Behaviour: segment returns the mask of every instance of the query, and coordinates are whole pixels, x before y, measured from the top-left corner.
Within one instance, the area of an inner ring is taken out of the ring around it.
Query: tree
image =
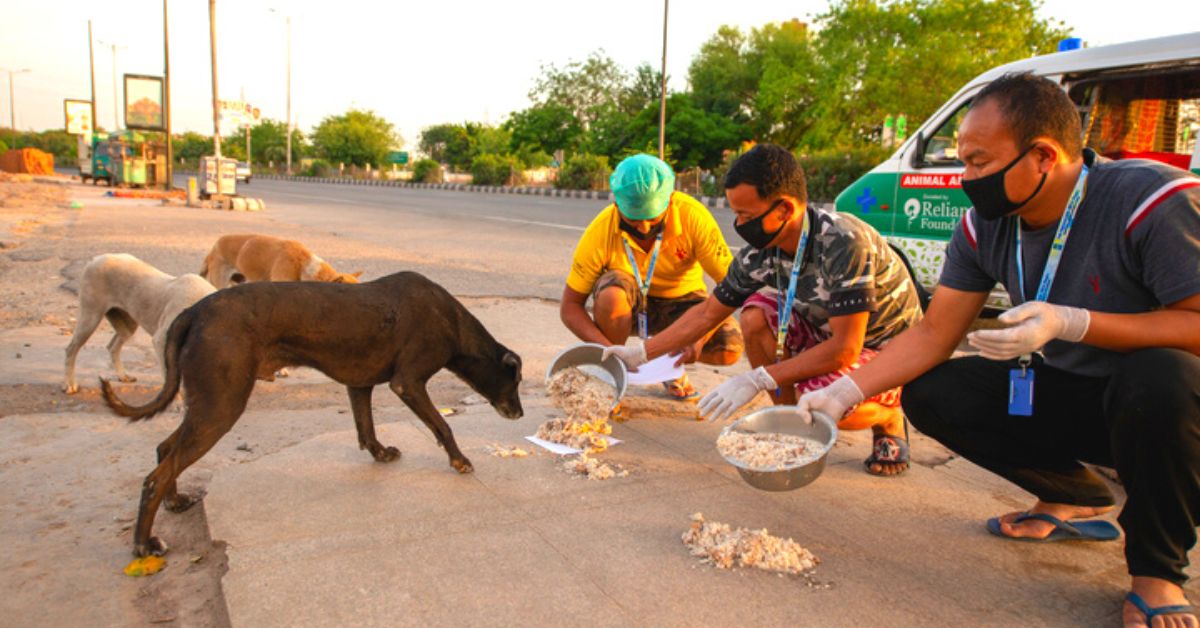
[[[459,146],[464,154],[469,144],[465,129],[461,125],[447,123],[430,126],[422,131],[418,146],[419,150],[430,158],[441,163],[449,162],[448,153],[454,152]]]
[[[970,0],[901,0],[886,3],[875,0],[835,0],[817,22],[821,25],[815,52],[822,70],[815,83],[811,130],[806,133],[803,143],[812,147],[862,143],[888,114],[906,113],[913,127],[933,113],[962,84],[987,69],[1003,63],[1054,51],[1056,42],[1070,33],[1062,24],[1036,18],[1037,0],[988,1]]]
[[[592,53],[583,61],[571,61],[561,68],[552,64],[541,68],[542,75],[536,80],[534,87],[529,93],[530,99],[536,104],[554,103],[565,107],[573,113],[584,130],[588,129],[607,105],[621,105],[622,96],[628,84],[629,76],[612,58],[607,56],[601,49]]]
[[[212,138],[198,133],[189,131],[177,136],[173,140],[173,153],[176,158],[180,158],[189,161],[198,161],[200,157],[207,155],[211,155],[213,151],[213,145]]]
[[[286,163],[287,157],[287,127],[286,122],[264,118],[260,123],[251,128],[251,150],[253,154],[253,160],[258,163]],[[292,128],[292,153],[294,162],[307,153],[308,148],[303,133],[298,129]]]
[[[669,96],[667,102],[667,116],[665,128],[666,150],[670,155],[669,161],[678,171],[697,167],[709,169],[720,164],[725,150],[736,146],[749,136],[746,126],[726,116],[704,110],[697,105],[693,96],[687,93],[674,93]],[[629,127],[632,134],[627,146],[637,152],[657,153],[659,109],[656,103],[645,108],[630,122]],[[613,157],[615,163],[629,150],[622,150],[621,154]]]
[[[388,152],[395,146],[401,144],[402,140],[394,130],[393,125],[369,110],[351,109],[341,116],[327,116],[314,130],[312,136],[313,148],[318,154],[333,163],[343,163],[358,166],[372,165],[377,166],[385,162]]]
[[[748,41],[738,28],[731,26],[721,26],[715,35],[705,42],[689,67],[689,80],[697,106],[720,115],[742,119],[748,118],[750,113],[749,105],[758,88],[758,76],[754,64],[750,61],[747,49]]]
[[[574,151],[583,139],[583,129],[579,121],[567,106],[557,103],[545,103],[515,112],[504,122],[503,127],[511,133],[511,146],[515,151],[524,146],[532,146],[550,154],[557,150]]]

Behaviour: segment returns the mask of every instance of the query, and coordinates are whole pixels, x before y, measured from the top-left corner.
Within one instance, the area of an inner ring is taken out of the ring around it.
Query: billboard
[[[163,107],[163,82],[162,77],[126,74],[124,78],[125,114],[125,128],[158,131],[165,130]]]
[[[64,99],[65,130],[68,134],[77,135],[90,135],[94,129],[91,110],[91,101]]]
[[[258,123],[261,116],[261,111],[247,102],[236,100],[219,100],[218,105],[221,130],[221,135],[229,135],[240,129],[250,127]]]

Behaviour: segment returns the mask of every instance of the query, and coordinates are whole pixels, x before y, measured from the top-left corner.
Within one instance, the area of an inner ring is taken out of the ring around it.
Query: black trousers
[[[915,427],[971,461],[1007,479],[1046,502],[1088,506],[1110,506],[1116,501],[1102,480],[1082,465],[1080,461],[1116,468],[1127,493],[1127,501],[1118,519],[1126,535],[1125,554],[1130,575],[1156,577],[1182,584],[1186,581],[1187,552],[1196,542],[1196,527],[1200,520],[1200,357],[1173,349],[1145,349],[1125,355],[1111,376],[1103,378],[1079,376],[1035,362],[1034,415],[1029,417],[1008,415],[1008,371],[1018,365],[974,356],[947,361],[905,386],[902,397],[903,409]]]

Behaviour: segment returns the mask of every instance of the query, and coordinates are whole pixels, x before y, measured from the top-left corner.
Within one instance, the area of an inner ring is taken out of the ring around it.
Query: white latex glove
[[[763,366],[751,371],[729,378],[702,398],[699,403],[700,416],[712,420],[724,419],[753,399],[759,391],[775,389],[778,385]]]
[[[829,416],[836,422],[842,418],[849,409],[864,401],[864,394],[854,381],[848,376],[843,376],[824,388],[803,394],[797,402],[797,410],[804,422],[808,424],[812,423],[812,412],[820,412]]]
[[[623,345],[614,345],[606,347],[602,354],[602,361],[607,360],[610,356],[614,356],[624,363],[629,371],[636,371],[638,367],[646,363],[648,360],[643,341],[635,340],[632,345],[627,346]]]
[[[969,343],[980,350],[981,356],[996,360],[1008,360],[1040,350],[1048,341],[1057,339],[1073,342],[1080,342],[1087,332],[1090,322],[1090,314],[1084,309],[1057,305],[1031,300],[1005,312],[998,317],[998,321],[1011,326],[1003,329],[979,330],[967,335]]]

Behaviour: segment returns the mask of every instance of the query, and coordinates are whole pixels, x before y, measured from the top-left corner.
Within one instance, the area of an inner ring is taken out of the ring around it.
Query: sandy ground
[[[113,377],[105,346],[113,331],[104,321],[79,355],[77,370],[81,391],[71,396],[61,392],[62,352],[74,327],[79,277],[85,264],[97,253],[130,252],[171,274],[195,271],[211,243],[224,232],[267,231],[300,239],[340,268],[367,270],[367,279],[384,274],[396,253],[277,222],[274,216],[163,207],[158,201],[105,198],[105,189],[50,178],[0,178],[0,392],[0,507],[8,546],[21,545],[21,550],[0,556],[0,585],[11,594],[0,597],[0,617],[25,617],[35,600],[45,602],[38,623],[63,625],[169,623],[217,627],[228,624],[220,585],[226,566],[223,544],[210,539],[203,503],[181,516],[158,517],[155,533],[171,540],[171,556],[188,558],[182,568],[172,566],[154,578],[134,579],[119,573],[129,557],[128,546],[142,478],[153,466],[153,448],[178,425],[178,409],[137,425],[111,415],[98,396],[96,376]],[[288,378],[257,385],[247,413],[285,409],[272,424],[242,425],[181,477],[181,488],[201,492],[215,469],[264,457],[324,433],[352,426],[344,389],[313,370],[298,369]],[[490,326],[503,325],[509,346],[522,347],[527,371],[523,395],[541,396],[540,376],[556,350],[572,340],[559,326],[548,342],[544,329],[516,323],[527,318],[531,307],[544,319],[555,320],[556,305],[539,299],[465,298],[464,303]],[[151,397],[161,379],[147,334],[139,332],[123,351],[125,366],[139,381],[119,388],[128,399]],[[652,392],[627,403],[627,413],[693,419],[695,407],[672,402]],[[463,408],[465,402],[476,402],[469,388],[454,377],[441,373],[430,382],[431,395],[441,406]],[[395,422],[407,409],[391,394],[375,395],[377,424]]]
[[[366,280],[391,272],[409,261],[401,247],[388,247],[283,220],[283,212],[252,214],[164,207],[156,201],[104,198],[104,189],[74,184],[0,181],[0,524],[0,605],[0,625],[136,625],[227,626],[232,612],[250,613],[267,602],[249,596],[279,591],[280,570],[237,564],[237,557],[259,556],[254,545],[284,526],[310,527],[316,539],[344,515],[321,510],[331,495],[291,513],[288,498],[313,499],[310,485],[266,486],[266,473],[318,478],[342,464],[341,482],[378,472],[353,445],[351,419],[344,389],[313,370],[297,369],[288,378],[258,385],[242,422],[180,478],[180,490],[216,496],[181,515],[158,516],[154,533],[170,543],[169,567],[153,578],[129,578],[119,571],[130,559],[131,529],[143,476],[154,466],[154,447],[179,424],[177,407],[145,423],[129,423],[110,414],[97,397],[96,376],[113,376],[105,346],[113,331],[104,322],[78,357],[79,394],[61,393],[63,350],[73,329],[80,271],[99,253],[129,252],[172,274],[196,271],[212,242],[223,233],[263,231],[302,240],[341,270],[364,270]],[[860,469],[869,439],[861,432],[841,436],[832,473],[804,497],[749,494],[729,468],[712,458],[713,424],[679,429],[694,419],[694,406],[672,402],[653,389],[641,389],[623,402],[624,413],[635,419],[619,428],[633,438],[612,459],[644,476],[628,485],[580,482],[563,487],[559,470],[530,473],[516,461],[488,458],[491,443],[517,444],[525,424],[503,423],[459,380],[441,373],[429,383],[434,403],[453,412],[456,436],[483,474],[459,485],[428,434],[394,396],[379,389],[374,398],[376,421],[387,440],[405,436],[408,481],[451,505],[469,505],[480,487],[521,496],[536,522],[555,509],[580,508],[580,521],[593,526],[588,495],[649,495],[656,482],[679,482],[686,493],[664,503],[652,496],[637,513],[621,513],[624,502],[612,503],[614,521],[627,514],[645,517],[667,510],[683,526],[699,500],[709,509],[730,508],[745,515],[731,524],[780,528],[818,512],[829,521],[809,524],[843,589],[839,599],[862,601],[825,619],[877,617],[893,604],[902,624],[918,625],[913,611],[1010,626],[1015,613],[1041,612],[1037,625],[1087,625],[1114,619],[1125,582],[1118,548],[1046,550],[1040,557],[980,541],[977,516],[1028,506],[1026,496],[914,433],[914,472],[907,481],[868,479]],[[557,350],[573,340],[557,321],[556,304],[537,298],[472,297],[460,299],[502,342],[521,353],[525,366],[522,393],[533,426],[548,410],[541,377]],[[161,378],[147,335],[140,331],[124,350],[126,367],[139,381],[119,387],[124,398],[137,401],[153,394]],[[732,595],[764,595],[762,608],[814,611],[822,601],[743,576],[722,581]],[[530,575],[527,590],[537,585],[538,563],[523,566],[520,552],[540,547],[555,530],[538,522],[527,545],[518,545],[517,564],[471,602],[503,601],[509,573]],[[627,561],[665,551],[675,561],[678,531],[661,546],[643,536],[638,522],[629,535],[607,538],[610,544],[634,539]],[[697,577],[663,568],[654,585],[669,588],[676,601],[690,596]],[[908,522],[888,532],[903,542],[878,556],[856,545],[866,533],[868,548],[891,547],[896,540],[876,538],[875,520]],[[691,367],[692,379],[703,391],[744,365],[725,368]],[[620,601],[639,600],[648,614],[658,607],[641,583],[635,583]],[[260,502],[243,499],[235,491],[254,489],[270,511],[257,520],[241,519]],[[881,480],[905,500],[875,500]],[[489,510],[511,518],[520,499]],[[610,591],[628,582],[614,564]],[[580,574],[596,565],[568,563],[563,572]],[[463,537],[464,542],[490,542],[490,531]],[[450,615],[426,609],[425,619],[445,623]],[[893,578],[894,591],[873,581],[880,573]],[[347,503],[371,503],[368,495],[344,495]],[[751,624],[782,618],[765,609]],[[395,597],[386,600],[407,609],[424,607]],[[858,509],[845,509],[847,495],[861,496]],[[910,577],[908,561],[930,562]],[[418,590],[422,583],[405,581],[396,591]],[[1033,599],[1039,586],[1055,592],[1043,600]],[[299,560],[286,547],[278,560]],[[1019,609],[996,610],[1000,599]],[[529,618],[510,608],[514,623]],[[439,582],[458,582],[452,570]]]

